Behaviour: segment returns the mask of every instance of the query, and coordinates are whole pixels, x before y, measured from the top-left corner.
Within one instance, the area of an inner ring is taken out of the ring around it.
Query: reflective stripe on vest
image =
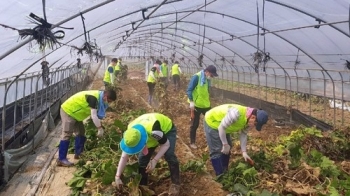
[[[88,117],[91,113],[91,108],[90,108],[86,99],[86,95],[91,95],[97,98],[98,102],[99,100],[99,92],[101,91],[96,90],[92,90],[90,91],[82,91],[75,94],[66,100],[61,106],[61,107],[67,114],[73,118],[78,121],[82,121]]]
[[[209,127],[213,129],[217,130],[222,120],[225,116],[230,108],[234,108],[233,107],[237,109],[240,115],[236,122],[235,122],[228,127],[225,131],[227,132],[225,133],[231,133],[239,131],[244,129],[247,125],[247,119],[246,115],[247,107],[235,104],[225,104],[223,105],[217,106],[206,112],[205,116],[205,120]]]
[[[162,130],[158,130],[164,132],[164,134],[168,133],[171,129],[172,127],[172,123],[171,119],[164,115],[159,113],[147,113],[149,114],[144,114],[140,116],[134,120],[128,125],[128,129],[137,124],[139,124],[143,126],[146,130],[148,135],[147,146],[149,148],[158,146],[158,141],[151,136],[153,130],[152,130],[154,123],[158,120],[160,124],[160,126]]]

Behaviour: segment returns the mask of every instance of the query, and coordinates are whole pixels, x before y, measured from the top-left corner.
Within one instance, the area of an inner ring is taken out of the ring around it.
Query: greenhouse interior
[[[47,0],[8,0],[0,2],[0,59],[0,103],[2,118],[1,122],[0,195],[180,195],[184,196],[201,195],[238,195],[268,196],[285,195],[350,195],[350,1],[344,0],[127,0]],[[135,129],[141,133],[132,123],[146,115],[155,115],[158,128],[142,128],[148,135],[140,155],[125,151],[128,140],[127,133]],[[88,114],[80,121],[69,114],[64,108],[86,107]],[[165,129],[159,119],[170,119],[172,126],[171,131]],[[73,97],[85,93],[84,106]],[[212,114],[217,120],[216,128],[208,122]],[[158,146],[150,148],[149,142],[155,138]],[[149,157],[147,167],[141,165],[144,157]],[[83,134],[76,132],[79,124],[83,125]],[[266,117],[263,123],[260,115],[263,110]],[[153,150],[151,154],[143,153],[148,148]],[[159,128],[162,135],[153,136]],[[176,168],[170,156],[176,157]],[[257,118],[251,126],[252,116]],[[67,118],[75,121],[69,125]],[[63,140],[69,130],[68,140]],[[98,117],[101,109],[104,116]],[[220,160],[214,156],[219,152]],[[92,105],[91,96],[96,101]]]

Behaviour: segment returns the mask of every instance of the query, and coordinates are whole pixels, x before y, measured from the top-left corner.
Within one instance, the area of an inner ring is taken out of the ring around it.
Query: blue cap
[[[268,115],[266,111],[262,110],[257,110],[257,120],[256,129],[259,131],[261,131],[263,125],[267,123],[268,119]]]
[[[120,143],[120,148],[121,146],[122,151],[129,155],[137,154],[138,153],[142,151],[142,150],[146,145],[148,138],[147,132],[143,126],[139,124],[137,124],[132,127],[126,130],[123,135],[123,138]]]

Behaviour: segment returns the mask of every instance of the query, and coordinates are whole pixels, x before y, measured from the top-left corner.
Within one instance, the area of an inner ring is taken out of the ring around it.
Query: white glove
[[[190,109],[194,109],[195,106],[193,101],[191,101],[190,104]]]
[[[120,189],[122,187],[123,183],[121,179],[119,179],[121,178],[116,176],[115,179],[115,183],[117,188]]]
[[[242,154],[244,159],[245,159],[246,162],[249,158],[251,161],[251,159],[246,152],[242,152],[244,153]]]
[[[229,144],[224,144],[221,151],[223,154],[229,154],[230,150],[230,148],[231,148]]]
[[[103,137],[104,132],[103,128],[99,128],[101,129],[98,129],[97,137],[101,138],[102,137]]]
[[[157,160],[156,159],[152,159],[148,164],[146,168],[146,173],[150,173],[155,169],[157,162]]]

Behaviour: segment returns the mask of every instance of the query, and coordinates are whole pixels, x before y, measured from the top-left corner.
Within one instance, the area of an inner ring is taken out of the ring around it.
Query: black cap
[[[213,77],[217,77],[218,75],[216,72],[216,67],[213,65],[209,65],[205,70],[211,73]]]

